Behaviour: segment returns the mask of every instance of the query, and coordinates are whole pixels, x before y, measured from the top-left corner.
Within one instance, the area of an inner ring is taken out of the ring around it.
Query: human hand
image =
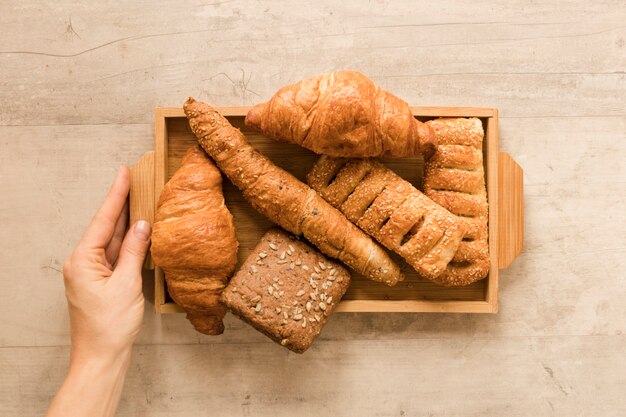
[[[151,229],[149,222],[139,221],[125,234],[128,214],[129,172],[128,167],[121,167],[102,206],[97,213],[77,246],[64,265],[63,272],[71,326],[71,363],[88,361],[92,359],[118,361],[121,357],[128,364],[132,345],[139,331],[144,311],[144,298],[142,292],[141,268],[149,245]]]

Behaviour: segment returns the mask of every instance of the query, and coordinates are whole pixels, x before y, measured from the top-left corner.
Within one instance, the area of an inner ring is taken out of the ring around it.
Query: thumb
[[[147,221],[141,220],[133,225],[126,235],[122,244],[116,268],[121,274],[141,274],[141,270],[147,251],[149,244],[151,232],[151,225]]]

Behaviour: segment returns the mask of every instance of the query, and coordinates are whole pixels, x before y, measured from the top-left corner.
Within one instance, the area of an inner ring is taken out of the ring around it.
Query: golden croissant
[[[245,125],[255,128],[268,137],[280,141],[294,143],[320,154],[336,157],[405,157],[421,154],[428,159],[436,149],[436,139],[430,128],[425,124],[415,119],[410,108],[406,102],[377,86],[360,72],[344,70],[305,79],[295,84],[282,88],[268,101],[252,108],[246,116]]]
[[[236,239],[233,218],[225,205],[222,190],[222,180],[220,172],[199,147],[197,146],[188,150],[179,169],[165,186],[159,198],[153,231],[151,252],[155,263],[164,270],[169,293],[177,304],[184,308],[190,321],[198,332],[211,335],[221,334],[224,329],[222,320],[227,310],[218,301],[222,291],[233,272],[237,261],[238,243]]]

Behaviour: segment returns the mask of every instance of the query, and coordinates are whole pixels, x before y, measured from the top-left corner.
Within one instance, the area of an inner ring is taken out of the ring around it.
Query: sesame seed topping
[[[291,252],[295,252],[295,248],[290,244],[289,243],[288,247]]]
[[[258,296],[253,297],[250,301],[253,303],[257,303],[261,300],[261,296],[257,295]]]
[[[302,328],[306,328],[307,322],[307,320],[303,320],[302,325],[301,324]]]
[[[316,300],[317,298],[315,293],[310,293],[309,296],[312,300]]]
[[[257,273],[257,268],[253,265],[250,266],[250,271],[253,273]]]
[[[261,303],[257,303],[254,309],[255,309],[255,312],[259,313],[261,311],[262,307]]]
[[[314,271],[319,274],[320,273],[321,273],[320,269],[316,266],[314,266]]]
[[[332,302],[333,297],[331,296],[327,298],[326,301],[327,304],[331,304]]]
[[[269,243],[269,247],[273,250],[276,251],[278,249],[277,245],[276,245],[273,243]]]
[[[295,264],[292,262],[291,264],[290,262],[289,268],[293,270],[295,268]]]
[[[298,321],[302,319],[303,318],[302,314],[297,314],[293,316],[293,320]]]
[[[280,257],[278,257],[282,260],[284,260],[286,257],[285,251],[283,251],[280,255]]]
[[[267,257],[267,253],[263,252],[261,252],[257,255],[262,259],[263,259]]]
[[[305,294],[305,291],[302,289],[300,290],[296,293],[297,294],[295,295],[299,297]]]
[[[306,305],[306,309],[308,313],[309,312],[311,311],[311,307],[312,307],[311,301],[307,301]]]
[[[278,263],[276,264],[285,264],[289,261],[285,260],[280,260],[276,262]]]
[[[270,296],[271,295],[272,295],[274,291],[274,287],[270,286],[267,289],[267,290]]]
[[[288,312],[286,311],[284,311],[283,314],[284,319],[288,319],[289,317]]]
[[[302,267],[302,269],[306,271],[310,269],[309,268],[307,265],[303,264]]]
[[[295,262],[296,266],[300,266],[302,263],[300,259],[297,259]]]
[[[320,302],[319,304],[319,308],[324,311],[325,311],[327,307],[325,303],[324,302]]]
[[[277,314],[280,314],[282,310],[280,307],[276,307],[276,308],[275,310]]]
[[[321,270],[326,270],[326,265],[322,262],[320,260],[318,264]]]

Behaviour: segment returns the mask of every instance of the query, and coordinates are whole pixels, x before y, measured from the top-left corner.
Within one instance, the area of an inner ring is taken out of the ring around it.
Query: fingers
[[[122,212],[117,220],[114,231],[113,235],[105,251],[105,255],[110,267],[111,266],[114,265],[117,260],[122,242],[123,242],[124,237],[128,221],[129,204],[127,200],[123,207]]]
[[[141,277],[141,269],[148,249],[151,232],[151,227],[148,222],[141,220],[132,226],[126,235],[121,247],[118,260],[115,271],[116,274],[125,277]]]
[[[126,166],[122,166],[107,195],[105,200],[81,239],[80,245],[89,249],[101,249],[105,248],[113,236],[118,218],[119,218],[127,198],[129,192],[130,182],[130,175],[129,170]]]

